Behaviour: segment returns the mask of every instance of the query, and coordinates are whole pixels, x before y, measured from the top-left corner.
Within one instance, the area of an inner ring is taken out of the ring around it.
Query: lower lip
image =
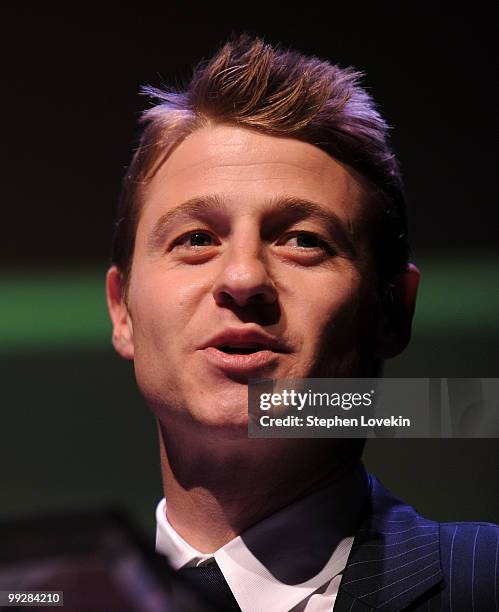
[[[272,365],[276,362],[280,354],[270,350],[263,350],[248,354],[234,354],[226,353],[214,347],[208,347],[202,351],[210,363],[225,371],[236,374],[248,374]]]

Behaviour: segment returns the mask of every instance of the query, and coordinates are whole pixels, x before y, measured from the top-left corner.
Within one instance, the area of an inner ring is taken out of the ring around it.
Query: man
[[[107,290],[114,346],[121,356],[133,360],[139,387],[158,420],[165,499],[158,505],[157,551],[167,555],[174,568],[207,587],[220,609],[296,611],[384,609],[485,610],[493,607],[497,536],[494,526],[465,524],[437,525],[387,493],[360,465],[363,440],[247,439],[249,378],[366,377],[379,374],[383,360],[401,352],[409,340],[419,273],[409,262],[404,199],[399,171],[387,138],[387,128],[355,72],[243,37],[225,45],[209,62],[199,67],[183,93],[146,89],[159,102],[144,114],[144,133],[126,176]]]

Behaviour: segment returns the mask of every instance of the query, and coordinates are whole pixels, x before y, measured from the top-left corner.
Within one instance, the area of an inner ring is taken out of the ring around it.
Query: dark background
[[[1,435],[0,450],[0,518],[115,504],[126,509],[152,534],[154,504],[162,496],[155,426],[135,387],[131,366],[112,353],[102,285],[108,261],[111,227],[121,179],[137,135],[137,118],[148,103],[137,94],[142,83],[182,85],[199,59],[207,58],[230,33],[245,31],[366,72],[365,82],[392,128],[393,143],[402,164],[408,193],[414,259],[424,274],[412,343],[406,353],[387,365],[386,376],[498,377],[499,307],[497,169],[497,71],[493,3],[476,3],[458,13],[434,2],[431,9],[398,9],[396,3],[355,3],[349,9],[330,2],[328,14],[309,3],[296,10],[287,5],[279,18],[267,15],[268,5],[239,4],[225,10],[187,3],[101,5],[100,9],[25,7],[2,9],[2,198],[0,300]],[[367,443],[366,463],[389,487],[432,518],[454,520],[477,519],[499,521],[497,465],[498,443],[494,440],[377,440]]]

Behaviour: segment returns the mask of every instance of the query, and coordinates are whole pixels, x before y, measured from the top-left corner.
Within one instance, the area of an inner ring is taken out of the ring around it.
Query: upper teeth
[[[253,344],[236,345],[232,344],[227,344],[229,345],[224,345],[224,346],[232,348],[258,348],[259,345]]]
[[[256,344],[245,344],[241,345],[229,344],[225,344],[220,347],[223,350],[230,350],[234,351],[241,350],[247,351],[250,350],[255,351],[263,349],[262,345]]]

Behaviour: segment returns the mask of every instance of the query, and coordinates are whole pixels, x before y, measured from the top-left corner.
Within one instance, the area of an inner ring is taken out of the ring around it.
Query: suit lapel
[[[379,609],[388,612],[395,612],[404,608],[437,584],[443,577],[440,563],[439,524],[419,516],[414,509],[391,495],[374,477],[370,475],[371,483],[371,495],[363,520],[359,526],[343,576],[334,608],[334,612],[358,612],[362,610]]]

